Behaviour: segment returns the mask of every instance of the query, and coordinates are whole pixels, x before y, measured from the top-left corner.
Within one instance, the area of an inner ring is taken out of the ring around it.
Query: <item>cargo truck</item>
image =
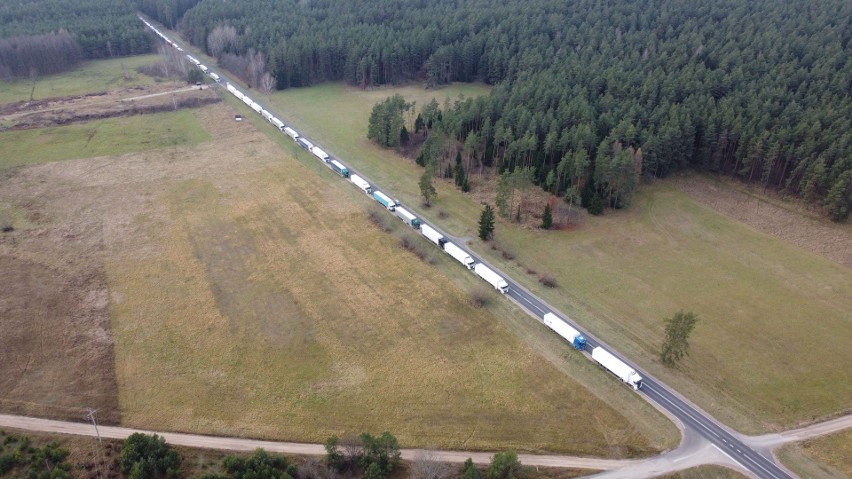
[[[242,100],[247,106],[251,107],[251,106],[253,103],[252,99],[247,95],[242,96]]]
[[[218,74],[211,72],[210,71],[209,75],[216,83],[220,82],[220,78]]]
[[[446,242],[443,247],[444,251],[452,257],[464,265],[468,269],[474,269],[474,261],[470,255],[466,252],[451,242]]]
[[[474,272],[500,292],[504,294],[508,292],[508,283],[499,275],[488,267],[481,263],[477,263],[474,267]]]
[[[370,195],[372,192],[372,188],[369,183],[359,176],[353,173],[350,177],[351,182],[361,189],[367,194]]]
[[[578,331],[566,323],[559,317],[552,313],[546,313],[543,318],[544,325],[545,324],[560,336],[566,340],[576,349],[581,351],[585,348],[586,340]]]
[[[252,101],[250,105],[249,105],[251,109],[252,109],[258,113],[260,114],[263,110],[261,106],[258,104]]]
[[[260,112],[260,113],[264,119],[271,122],[273,116],[271,113],[264,109],[263,108]]]
[[[208,72],[208,68],[204,65],[199,63],[198,66],[204,73],[206,73]]]
[[[430,226],[425,224],[421,224],[420,229],[421,233],[428,239],[443,249],[444,246],[447,242],[443,235],[442,235]]]
[[[592,357],[596,362],[616,376],[623,382],[631,386],[635,390],[642,388],[642,378],[635,370],[619,359],[601,347],[597,347],[592,350]]]
[[[280,131],[283,131],[285,127],[283,122],[279,119],[275,117],[273,117],[270,121],[273,125],[277,127]]]
[[[299,138],[299,134],[293,129],[289,127],[285,127],[283,131],[295,141]]]
[[[394,211],[394,210],[397,205],[396,201],[392,199],[383,193],[379,191],[374,191],[372,194],[373,198],[381,204],[390,211]]]
[[[297,137],[296,142],[302,147],[310,152],[314,146],[311,142],[302,137]]]
[[[329,165],[340,175],[345,178],[349,178],[349,172],[347,168],[343,164],[336,160],[332,160]]]
[[[321,149],[315,146],[311,148],[311,153],[318,158],[327,163],[331,160],[328,154]]]
[[[396,207],[394,212],[396,216],[400,218],[403,222],[414,229],[419,229],[420,225],[420,220],[414,215],[407,210],[400,206],[401,207]]]

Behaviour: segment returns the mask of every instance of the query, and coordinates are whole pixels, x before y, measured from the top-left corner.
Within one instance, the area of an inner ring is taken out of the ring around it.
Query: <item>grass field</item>
[[[817,479],[849,479],[852,475],[852,430],[847,430],[842,432],[800,443],[787,445],[777,451],[777,455],[786,466],[802,477]]]
[[[705,465],[658,477],[655,479],[742,479],[747,477],[732,469],[715,465]]]
[[[849,269],[715,213],[665,183],[642,187],[631,209],[588,220],[581,228],[559,232],[530,231],[499,221],[496,242],[516,256],[513,262],[475,240],[473,247],[527,286],[731,426],[746,432],[772,431],[852,408],[852,372],[837,365],[852,363],[852,349],[847,348],[852,335],[852,273]],[[419,205],[418,179],[422,170],[409,161],[372,145],[365,139],[368,116],[373,103],[397,92],[421,106],[432,97],[457,96],[457,86],[434,92],[411,87],[364,92],[337,84],[277,93],[270,98],[282,116],[408,204]],[[481,207],[477,202],[443,183],[432,209],[417,211],[458,236],[474,236]],[[663,333],[663,319],[682,309],[696,312],[702,318],[691,340],[691,356],[675,371],[661,366],[656,356]],[[552,291],[542,287],[528,270],[555,275],[560,287]],[[482,88],[465,86],[468,96],[486,91]],[[442,210],[448,218],[437,218]]]
[[[5,146],[0,152],[0,170],[11,167],[54,161],[101,156],[111,156],[181,145],[192,145],[210,139],[209,135],[194,118],[192,110],[181,110],[173,113],[163,113],[98,120],[56,127],[0,132],[0,142]]]
[[[138,73],[134,70],[140,66],[154,63],[159,60],[157,55],[143,55],[105,60],[95,60],[83,62],[77,69],[65,73],[41,77],[37,79],[33,96],[35,100],[54,97],[78,95],[153,83],[153,78]],[[11,82],[0,81],[0,103],[7,103],[29,100],[32,88],[32,84],[28,78]],[[125,80],[125,71],[129,78]]]
[[[56,252],[66,250],[66,244],[91,243],[84,264],[100,264],[106,273],[121,423],[131,426],[321,442],[330,434],[393,431],[405,445],[561,451],[615,457],[645,455],[674,445],[674,427],[626,389],[609,380],[494,294],[491,308],[473,309],[465,289],[480,283],[439,255],[436,269],[403,250],[392,236],[380,232],[367,220],[366,211],[374,202],[275,134],[285,150],[246,122],[233,122],[233,112],[222,104],[191,111],[191,121],[179,121],[184,136],[202,125],[212,140],[127,154],[47,163],[12,170],[0,183],[0,202],[26,220],[37,206],[41,212],[38,228],[19,228],[0,242],[1,255],[49,262],[50,251],[31,252],[31,238],[42,238],[41,248],[52,241]],[[126,128],[128,143],[138,145],[150,134]],[[589,378],[589,392],[574,378]]]

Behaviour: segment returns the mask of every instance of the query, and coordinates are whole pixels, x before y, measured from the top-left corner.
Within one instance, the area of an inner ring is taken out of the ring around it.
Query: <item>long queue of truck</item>
[[[448,240],[434,228],[424,223],[416,216],[394,199],[373,187],[359,175],[351,173],[348,167],[302,136],[295,130],[231,84],[226,81],[226,90],[253,110],[342,177],[348,178],[350,182],[383,206],[410,227],[416,230],[446,253],[503,294],[510,292],[508,282],[499,274],[482,262],[477,262],[464,250]],[[635,390],[641,389],[642,377],[630,366],[603,348],[599,346],[592,349],[591,356],[595,362]],[[586,350],[586,339],[581,333],[553,313],[548,311],[543,317],[543,323],[579,351]],[[221,82],[220,76],[213,72],[190,54],[185,54],[188,60],[217,83]],[[185,51],[144,19],[139,17],[147,26],[167,43],[181,52]]]

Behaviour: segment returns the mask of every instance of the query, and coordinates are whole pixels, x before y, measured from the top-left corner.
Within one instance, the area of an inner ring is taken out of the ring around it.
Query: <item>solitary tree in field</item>
[[[434,162],[430,162],[424,171],[419,181],[419,185],[424,205],[428,207],[431,203],[432,199],[437,195],[437,191],[433,183],[433,178],[435,170]]]
[[[486,205],[481,214],[479,222],[479,238],[484,241],[486,241],[492,237],[494,232],[494,211],[490,205]]]
[[[666,326],[665,331],[666,336],[661,351],[661,359],[664,364],[670,367],[675,366],[684,356],[688,355],[688,338],[699,318],[692,312],[686,312],[680,311],[671,318],[665,319]]]
[[[543,214],[542,221],[542,226],[541,224],[542,229],[550,229],[553,223],[553,219],[551,207],[550,203],[548,202],[545,207]]]

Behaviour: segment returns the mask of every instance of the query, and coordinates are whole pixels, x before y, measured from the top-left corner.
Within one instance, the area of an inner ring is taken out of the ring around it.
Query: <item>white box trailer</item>
[[[270,122],[271,122],[273,117],[274,117],[271,113],[264,109],[262,109],[261,112],[260,112],[264,119],[265,119]]]
[[[464,265],[468,269],[474,269],[474,261],[470,255],[466,252],[451,242],[446,242],[443,247],[444,251],[452,257]]]
[[[309,153],[314,146],[310,141],[309,141],[303,137],[296,138],[296,142],[305,149],[309,151]]]
[[[235,97],[239,99],[240,100],[245,102],[245,95],[241,92],[237,90],[237,91],[234,92]]]
[[[500,292],[504,294],[508,292],[508,284],[501,276],[482,263],[477,263],[474,267],[474,272]]]
[[[406,224],[414,229],[419,229],[420,225],[420,220],[413,214],[404,208],[400,206],[395,208],[394,214],[402,220]]]
[[[359,176],[354,174],[353,173],[350,177],[351,182],[364,191],[368,195],[372,193],[372,188],[369,183]]]
[[[293,129],[289,127],[285,127],[283,131],[295,141],[300,137],[298,133]]]
[[[248,96],[247,95],[243,95],[242,100],[247,106],[251,107],[252,103],[253,103],[252,99]]]
[[[258,104],[252,101],[250,105],[249,105],[251,109],[252,109],[258,113],[260,114],[263,110],[261,106]]]
[[[205,73],[207,73],[209,70],[206,66],[202,64],[198,64],[198,67]]]
[[[583,350],[587,340],[581,335],[579,331],[569,325],[553,313],[546,313],[543,318],[543,323],[567,341],[578,350]]]
[[[428,239],[437,245],[442,248],[447,241],[444,236],[428,225],[424,224],[421,224],[420,229],[421,233]]]
[[[237,90],[233,85],[228,82],[227,84],[226,82],[226,89],[231,93],[235,95],[236,95],[237,91]]]
[[[277,127],[281,132],[285,127],[284,128],[284,123],[279,119],[275,117],[273,117],[270,121],[273,125]]]
[[[642,383],[642,378],[635,370],[619,359],[601,347],[597,347],[592,350],[592,357],[596,362],[616,376],[623,382],[631,386],[635,390],[641,389]]]
[[[213,72],[210,72],[209,75],[216,83],[220,82],[220,78],[219,75]]]
[[[325,162],[329,162],[330,158],[328,154],[318,147],[317,146],[313,146],[310,151],[315,156]]]

